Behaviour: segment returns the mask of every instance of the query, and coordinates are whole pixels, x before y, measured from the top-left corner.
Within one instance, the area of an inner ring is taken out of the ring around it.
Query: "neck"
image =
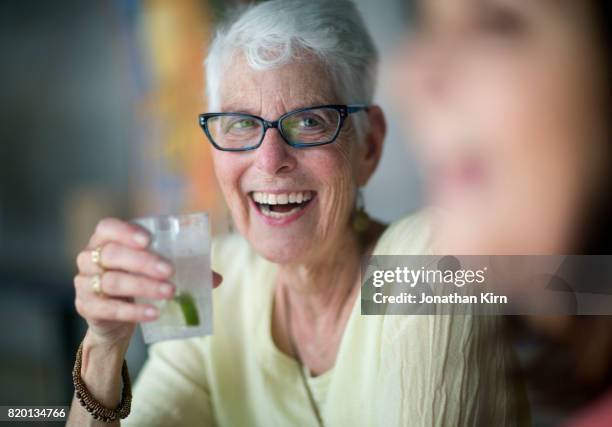
[[[359,289],[360,267],[361,257],[367,253],[384,229],[383,224],[373,223],[366,235],[358,236],[351,230],[342,238],[327,240],[337,242],[333,247],[321,251],[322,256],[311,262],[299,264],[286,264],[279,267],[278,276],[278,285],[275,290],[272,330],[273,339],[280,350],[294,357],[299,356],[300,361],[308,368],[313,375],[319,375],[333,366],[345,327],[353,307]],[[296,348],[292,349],[291,340],[293,340]]]
[[[351,231],[340,239],[334,239],[337,243],[320,254],[316,258],[305,263],[295,264],[287,264],[280,266],[277,278],[279,284],[283,291],[288,293],[288,298],[295,315],[307,321],[315,321],[324,317],[337,317],[353,292],[359,276],[359,264],[363,253],[356,234]]]

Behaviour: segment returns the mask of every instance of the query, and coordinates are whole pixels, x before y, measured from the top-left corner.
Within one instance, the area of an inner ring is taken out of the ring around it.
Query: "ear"
[[[359,166],[358,170],[357,183],[360,187],[365,186],[376,169],[381,158],[387,127],[385,117],[381,108],[376,105],[368,107],[367,113],[369,121],[359,155]]]

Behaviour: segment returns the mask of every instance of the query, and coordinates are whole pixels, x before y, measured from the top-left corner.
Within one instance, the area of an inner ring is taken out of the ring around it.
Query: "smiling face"
[[[421,0],[418,23],[399,64],[398,85],[408,81],[408,92],[401,99],[410,115],[411,128],[420,144],[417,148],[423,158],[432,204],[443,208],[438,230],[443,248],[454,253],[558,253],[570,248],[587,199],[592,196],[596,182],[601,182],[609,154],[603,141],[606,130],[607,113],[601,94],[605,92],[600,50],[591,12],[586,1],[506,0]]]
[[[353,209],[356,186],[365,184],[373,170],[364,150],[367,145],[357,141],[351,117],[345,123],[335,143],[318,147],[298,149],[286,144],[276,129],[269,129],[261,146],[253,151],[239,152],[226,152],[215,150],[213,156],[216,175],[237,227],[259,254],[276,263],[299,263],[313,261],[326,255],[343,234],[350,231],[349,222]],[[339,100],[325,70],[318,61],[305,59],[272,70],[258,71],[251,69],[242,57],[237,55],[229,67],[225,69],[220,95],[222,112],[237,112],[253,114],[273,122],[287,112],[310,106],[337,104]],[[310,117],[306,125],[313,124]]]

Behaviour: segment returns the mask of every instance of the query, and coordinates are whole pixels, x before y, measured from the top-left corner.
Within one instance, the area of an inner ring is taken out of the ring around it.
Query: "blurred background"
[[[53,2],[26,0],[0,1],[0,47],[4,57],[1,72],[0,234],[0,405],[68,405],[72,395],[71,372],[74,354],[86,328],[84,322],[75,314],[72,279],[75,273],[74,257],[85,245],[98,220],[106,216],[130,218],[142,215],[197,211],[210,211],[215,234],[228,231],[228,216],[213,176],[209,146],[197,123],[197,115],[205,111],[203,59],[215,25],[238,1],[206,0],[68,0]],[[403,141],[391,104],[381,95],[377,101],[385,108],[390,128],[381,166],[365,192],[366,209],[372,215],[389,222],[421,206],[418,174]],[[381,53],[383,69],[407,24],[405,0],[357,0]],[[128,351],[128,363],[135,378],[147,352],[139,332]]]

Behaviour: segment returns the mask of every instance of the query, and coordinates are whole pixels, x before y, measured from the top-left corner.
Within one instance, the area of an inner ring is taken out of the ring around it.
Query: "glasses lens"
[[[225,149],[243,149],[255,146],[259,143],[263,132],[263,125],[261,121],[255,118],[244,115],[233,115],[217,116],[208,118],[207,126],[209,133],[215,144]]]
[[[329,142],[336,136],[340,122],[340,114],[337,110],[330,108],[317,108],[294,113],[286,117],[281,121],[280,126],[284,136],[292,143],[309,144],[317,144]]]

